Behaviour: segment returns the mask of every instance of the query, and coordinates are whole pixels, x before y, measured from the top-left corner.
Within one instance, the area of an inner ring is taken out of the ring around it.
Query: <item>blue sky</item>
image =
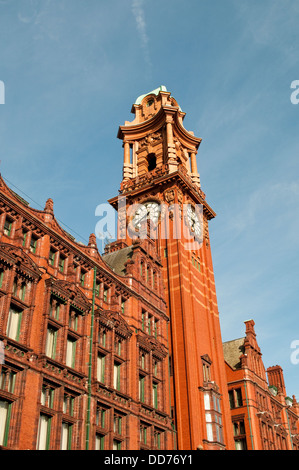
[[[86,241],[96,226],[95,207],[118,193],[122,170],[122,143],[116,138],[118,126],[133,119],[130,108],[137,97],[162,85],[166,86],[186,113],[185,127],[203,140],[197,157],[203,191],[218,217],[210,223],[210,231],[223,341],[244,336],[244,320],[255,319],[257,337],[266,367],[278,364],[283,367],[288,394],[299,396],[299,365],[291,362],[291,343],[299,338],[298,318],[299,200],[298,160],[299,152],[298,132],[299,106],[291,103],[291,83],[299,78],[299,3],[289,0],[213,0],[149,0],[0,0],[0,79],[5,85],[5,104],[0,106],[0,171],[10,184],[35,207],[43,206],[48,197],[53,198],[55,214],[80,241]]]

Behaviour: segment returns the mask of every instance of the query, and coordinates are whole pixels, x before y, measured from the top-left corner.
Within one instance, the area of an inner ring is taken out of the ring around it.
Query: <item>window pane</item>
[[[97,361],[97,380],[100,382],[104,383],[105,381],[105,356],[99,355]]]
[[[95,449],[96,450],[104,450],[104,441],[105,437],[97,434],[96,436]]]
[[[75,355],[76,345],[76,341],[70,338],[68,338],[67,342],[66,361],[66,365],[69,367],[74,368],[75,364]]]
[[[5,401],[1,400],[0,401],[0,445],[4,445],[5,435],[6,429],[8,422],[8,417],[9,403]]]
[[[56,338],[57,331],[50,327],[49,327],[47,331],[46,351],[46,355],[51,358],[54,359],[55,359]]]
[[[121,442],[119,441],[114,440],[113,443],[113,450],[121,450]]]
[[[114,364],[114,388],[118,390],[120,390],[120,365],[118,364]]]
[[[158,386],[157,384],[153,384],[152,392],[153,406],[155,408],[157,408],[158,404]]]
[[[62,427],[61,444],[61,450],[67,450],[71,449],[71,433],[72,429],[70,424],[66,423],[62,423]]]
[[[50,428],[50,417],[49,417],[45,415],[40,415],[38,434],[37,445],[37,449],[40,450],[47,450],[49,446],[48,443]]]
[[[7,327],[7,336],[14,340],[18,340],[19,335],[19,331],[21,316],[21,312],[13,308],[10,308],[9,313],[9,315]]]
[[[206,410],[210,410],[210,395],[207,393],[205,393],[204,396],[204,406]]]
[[[139,398],[141,402],[144,402],[144,379],[145,381],[144,377],[140,377],[139,380]]]
[[[207,437],[208,441],[213,441],[213,430],[212,425],[211,423],[207,423],[206,425],[207,433]]]

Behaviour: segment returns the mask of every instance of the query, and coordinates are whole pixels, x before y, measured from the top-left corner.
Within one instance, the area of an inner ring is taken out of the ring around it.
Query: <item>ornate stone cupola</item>
[[[146,94],[139,96],[133,105],[131,112],[136,116],[132,122],[126,121],[124,126],[119,127],[118,138],[123,140],[124,155],[123,174],[123,183],[145,175],[149,173],[165,174],[174,172],[181,168],[192,180],[193,184],[200,187],[200,180],[196,160],[196,155],[201,139],[194,136],[193,132],[188,132],[183,125],[183,120],[185,116],[177,102],[166,89],[164,85]]]

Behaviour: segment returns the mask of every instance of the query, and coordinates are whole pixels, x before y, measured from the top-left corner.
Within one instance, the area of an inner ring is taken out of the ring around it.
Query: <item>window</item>
[[[55,318],[53,319],[59,320],[59,316],[61,308],[61,307],[63,304],[53,296],[51,298],[50,305],[50,309],[49,313],[50,317]]]
[[[149,282],[150,274],[150,269],[147,265],[146,274],[146,282],[148,283]]]
[[[55,257],[56,253],[53,249],[50,249],[49,254],[49,264],[52,266],[54,266],[55,261]]]
[[[149,172],[155,169],[156,167],[156,155],[152,153],[147,156],[148,168],[148,170]]]
[[[209,355],[205,355],[201,357],[202,361],[203,379],[204,382],[210,382],[211,380],[211,363],[212,365],[210,358],[207,356]]]
[[[100,382],[105,383],[105,356],[101,354],[98,354],[97,363],[97,380]]]
[[[54,389],[46,384],[43,384],[41,394],[41,405],[42,405],[49,408],[53,408],[54,398]]]
[[[9,426],[11,410],[11,403],[5,400],[0,399],[0,445],[5,446],[7,445]]]
[[[4,232],[3,232],[6,236],[10,237],[11,233],[12,225],[12,220],[8,218],[6,218],[4,225]]]
[[[0,378],[0,389],[6,391],[10,392],[8,393],[13,393],[14,391],[15,382],[16,374],[15,372],[3,366],[2,367]]]
[[[233,421],[233,427],[235,442],[235,449],[238,450],[246,450],[247,448],[245,431],[245,427],[244,420],[240,420],[238,421]]]
[[[101,346],[105,348],[106,347],[107,337],[107,333],[105,328],[100,327],[99,329],[98,340],[98,341]]]
[[[74,409],[75,397],[67,393],[64,393],[63,404],[63,413],[69,415],[69,416],[73,416],[74,412]]]
[[[148,334],[151,335],[152,333],[152,325],[153,319],[152,315],[148,315]]]
[[[108,298],[108,287],[106,286],[104,286],[103,295],[103,301],[106,302],[107,302]]]
[[[99,406],[97,407],[96,416],[96,425],[102,428],[105,428],[106,424],[106,416],[108,412],[109,411],[101,406]]]
[[[41,414],[39,420],[38,432],[37,441],[37,450],[49,450],[50,439],[51,421],[51,417],[44,414]]]
[[[100,283],[98,282],[96,282],[95,290],[95,294],[98,298],[100,294]]]
[[[115,338],[114,351],[116,355],[121,356],[122,352],[122,342],[121,338],[120,338],[116,336]]]
[[[160,449],[161,449],[161,435],[162,433],[156,430],[154,430],[154,444],[155,448]]]
[[[60,272],[62,273],[64,272],[65,258],[61,255],[60,254],[58,266]]]
[[[0,269],[0,288],[2,288],[4,275],[4,270],[2,269]]]
[[[122,442],[117,440],[113,440],[113,450],[121,450],[122,444]]]
[[[197,268],[200,273],[201,268],[200,270],[200,261],[194,257],[192,257],[192,265],[196,268]]]
[[[141,321],[141,325],[142,331],[145,331],[145,327],[146,311],[144,310],[142,310]]]
[[[243,404],[241,388],[237,389],[231,390],[229,392],[229,398],[230,408],[232,409],[243,406]]]
[[[234,435],[234,436],[238,436],[244,434],[245,434],[245,430],[244,421],[242,420],[240,421],[236,421],[233,423]]]
[[[47,332],[46,345],[46,355],[50,358],[55,359],[56,351],[57,334],[57,330],[51,326],[48,326]]]
[[[158,334],[158,326],[159,322],[156,318],[154,321],[154,335],[157,340]]]
[[[105,436],[97,433],[96,435],[95,444],[95,450],[104,450],[105,448]]]
[[[86,273],[83,269],[81,269],[80,276],[80,283],[83,288],[85,284],[85,279]]]
[[[207,440],[213,442],[211,441],[215,441],[222,444],[223,442],[222,419],[220,403],[220,399],[218,395],[211,391],[204,393],[204,406],[206,411],[205,416],[206,420],[206,424]]]
[[[74,309],[70,309],[69,318],[69,328],[70,328],[75,331],[77,331],[78,330],[79,318],[80,313]]]
[[[122,417],[118,415],[115,415],[114,418],[113,429],[114,433],[121,435],[122,433]]]
[[[20,331],[23,311],[15,307],[10,306],[7,328],[7,336],[12,339],[18,341],[19,341]]]
[[[125,312],[125,300],[123,299],[121,299],[121,313],[124,314]]]
[[[72,438],[72,424],[65,422],[62,423],[61,442],[61,450],[71,450]]]
[[[153,401],[152,405],[154,408],[158,408],[158,385],[157,383],[153,383],[152,388],[152,401]]]
[[[140,440],[141,444],[147,445],[148,441],[148,426],[143,424],[141,424],[140,427]]]
[[[156,378],[158,375],[158,361],[154,359],[153,362],[153,374]]]
[[[113,385],[116,390],[120,390],[121,382],[120,384],[120,379],[121,365],[118,363],[114,363],[113,381]]]
[[[235,390],[236,394],[236,403],[238,407],[244,406],[243,405],[242,396],[241,389],[237,389]]]
[[[34,254],[36,253],[37,243],[37,238],[33,235],[31,236],[30,245],[30,252]]]
[[[139,400],[144,403],[145,399],[145,377],[143,376],[139,376]]]
[[[66,360],[66,364],[68,367],[75,368],[75,364],[76,346],[76,340],[72,337],[68,336],[67,341]]]
[[[146,369],[146,355],[145,353],[141,351],[139,357],[139,367],[144,370]]]
[[[14,280],[13,287],[13,296],[18,298],[23,301],[24,301],[26,292],[26,284],[20,277],[16,277]]]
[[[210,374],[210,365],[206,363],[203,363],[203,377],[205,382],[206,382],[210,381],[211,377]]]
[[[23,237],[22,246],[25,247],[27,235],[28,232],[25,230],[23,230],[22,233]]]

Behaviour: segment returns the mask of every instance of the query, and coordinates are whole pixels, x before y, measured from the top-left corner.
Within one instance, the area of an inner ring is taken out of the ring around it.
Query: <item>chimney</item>
[[[282,368],[278,365],[267,368],[267,371],[269,386],[275,386],[278,390],[281,389],[284,396],[286,396],[286,390],[284,381],[283,372]]]

